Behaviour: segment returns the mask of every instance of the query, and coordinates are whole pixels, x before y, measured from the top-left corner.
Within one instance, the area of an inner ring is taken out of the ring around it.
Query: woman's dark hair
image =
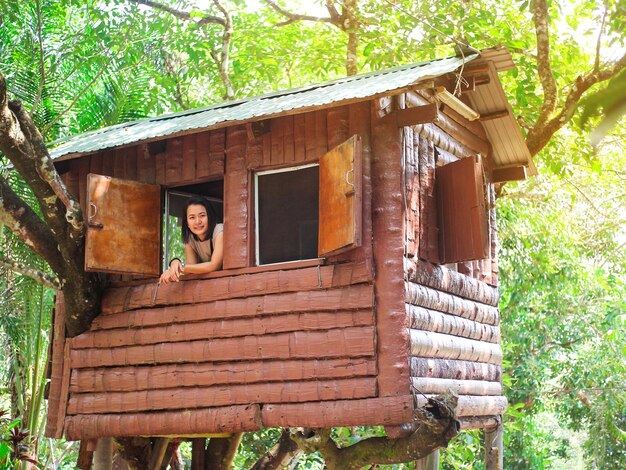
[[[186,202],[182,219],[181,234],[182,239],[185,244],[189,242],[190,237],[193,236],[197,241],[197,236],[190,231],[187,221],[187,209],[192,205],[201,205],[206,209],[209,225],[207,233],[209,238],[213,238],[213,233],[216,225],[222,222],[218,214],[213,207],[209,200],[201,196],[192,196]]]

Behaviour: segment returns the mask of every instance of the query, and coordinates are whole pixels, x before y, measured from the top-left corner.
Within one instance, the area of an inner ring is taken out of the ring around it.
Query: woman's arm
[[[172,282],[178,282],[184,270],[182,260],[175,258],[170,261],[170,265],[168,269],[164,271],[160,278],[159,282],[165,284]],[[185,244],[185,254],[187,262],[193,264],[197,263],[197,259],[196,254],[189,244]]]
[[[214,242],[213,252],[211,257],[211,261],[198,263],[195,253],[188,245],[186,245],[187,263],[184,269],[184,274],[200,274],[209,273],[221,269],[223,261],[223,232],[219,232],[215,237]]]

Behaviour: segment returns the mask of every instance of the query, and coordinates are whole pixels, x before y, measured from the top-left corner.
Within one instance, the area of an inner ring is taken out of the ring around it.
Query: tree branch
[[[26,265],[26,264],[13,260],[1,254],[0,255],[0,266],[28,277],[36,281],[43,286],[56,290],[60,289],[61,285],[57,277]]]
[[[69,228],[69,236],[74,239],[82,238],[83,228],[82,213],[79,204],[67,190],[54,167],[42,137],[29,115],[17,101],[9,101],[7,97],[6,82],[3,76],[0,72],[0,149],[13,164],[32,189],[42,209],[44,217],[49,224],[56,239],[59,243]]]
[[[535,0],[533,3],[533,18],[537,41],[537,62],[538,72],[544,95],[543,105],[537,122],[543,122],[550,118],[556,107],[558,95],[558,91],[551,67],[550,56],[550,45],[547,0]]]
[[[318,451],[322,454],[329,470],[357,470],[368,464],[389,464],[413,461],[425,457],[438,448],[446,446],[449,441],[459,433],[461,424],[456,420],[454,411],[458,398],[454,395],[450,394],[429,400],[425,408],[418,410],[415,419],[421,423],[417,430],[408,436],[395,439],[380,437],[365,439],[349,447],[339,448],[331,438],[329,429],[314,430],[310,433],[298,431],[292,433],[291,437],[295,440],[299,447],[308,453]]]
[[[0,224],[4,225],[27,246],[47,261],[53,270],[58,274],[63,272],[63,258],[57,247],[53,234],[49,228],[41,219],[12,189],[4,178],[0,175]]]
[[[263,1],[277,12],[286,17],[288,20],[277,25],[281,26],[286,25],[298,21],[303,21],[322,22],[329,23],[337,25],[339,21],[330,17],[319,17],[315,16],[298,14],[287,11],[272,0],[265,0]]]
[[[626,52],[621,58],[602,69],[598,70],[593,70],[584,75],[578,77],[570,88],[560,112],[555,116],[544,121],[540,118],[537,123],[529,132],[527,136],[526,142],[530,151],[531,155],[535,155],[546,146],[551,137],[572,118],[582,96],[587,91],[596,84],[610,79],[626,68]]]
[[[296,443],[290,436],[290,430],[286,428],[282,431],[281,436],[276,444],[259,459],[250,470],[277,470],[287,468],[289,464],[301,450]]]
[[[230,42],[232,38],[233,31],[232,20],[230,13],[222,4],[220,0],[213,0],[213,2],[222,13],[224,16],[224,31],[222,35],[222,46],[218,64],[220,75],[226,89],[226,99],[230,100],[234,99],[234,89],[229,74],[229,56]]]
[[[201,18],[196,21],[196,19],[192,18],[190,13],[170,7],[161,3],[149,0],[127,0],[131,3],[139,4],[169,13],[178,18],[185,21],[193,21],[199,25],[199,26],[210,23],[226,26],[226,22],[224,19],[217,16],[208,15]]]

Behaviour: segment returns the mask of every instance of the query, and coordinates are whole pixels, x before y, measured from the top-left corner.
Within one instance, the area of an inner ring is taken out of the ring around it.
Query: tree
[[[47,262],[64,294],[68,312],[67,332],[71,337],[87,328],[101,296],[99,276],[83,272],[84,234],[83,215],[74,197],[68,193],[53,167],[46,146],[47,140],[100,125],[111,124],[135,116],[196,105],[192,92],[194,83],[220,84],[228,98],[269,90],[273,84],[285,85],[284,78],[273,79],[287,68],[290,86],[336,73],[341,59],[349,75],[359,68],[370,69],[431,57],[455,46],[492,46],[495,40],[511,46],[521,67],[510,83],[533,156],[558,144],[554,136],[573,119],[579,100],[600,84],[616,76],[626,67],[626,54],[612,60],[602,59],[608,43],[624,45],[624,18],[619,2],[608,2],[597,9],[596,4],[580,4],[571,16],[602,19],[595,31],[596,46],[591,55],[579,46],[570,34],[552,34],[557,25],[556,6],[539,0],[521,7],[488,1],[476,3],[354,0],[324,3],[330,16],[319,18],[297,13],[273,1],[266,0],[267,11],[249,13],[239,1],[228,5],[215,0],[211,10],[174,8],[171,4],[131,0],[114,3],[112,7],[77,8],[72,2],[31,1],[24,12],[9,3],[1,4],[9,18],[26,21],[33,34],[21,35],[20,26],[5,29],[0,66],[11,73],[12,93],[23,101],[9,99],[5,77],[0,75],[0,150],[31,189],[36,202],[31,204],[17,193],[4,175],[0,177],[0,222],[23,244]],[[358,449],[337,450],[325,429],[310,435],[293,436],[304,449],[320,449],[330,462]],[[346,39],[346,56],[331,52],[331,60],[322,63],[324,37]],[[31,42],[22,50],[33,52],[22,57],[11,45],[9,35]],[[542,160],[559,172],[566,167],[563,160],[544,152]],[[154,15],[137,14],[137,2],[150,7]],[[535,36],[516,27],[527,21],[534,25]],[[258,70],[258,59],[269,55],[268,71]],[[294,57],[303,70],[296,73],[287,54],[296,50]],[[206,67],[207,59],[201,52],[206,47],[215,67]],[[202,28],[219,26],[220,33],[211,35]],[[320,59],[309,65],[302,58],[308,54]],[[270,57],[282,47],[284,61]],[[255,32],[255,38],[238,36],[238,31]],[[45,279],[41,269],[29,272],[39,279]],[[272,26],[281,22],[285,24],[278,34]],[[5,263],[15,267],[14,260],[5,254]],[[18,83],[29,83],[26,94]],[[262,40],[264,36],[277,39],[277,43]],[[170,20],[177,17],[186,28]],[[182,72],[185,62],[189,64],[187,74]],[[293,40],[296,36],[307,40],[303,43]],[[261,24],[269,17],[271,25]],[[153,90],[147,83],[158,84]]]

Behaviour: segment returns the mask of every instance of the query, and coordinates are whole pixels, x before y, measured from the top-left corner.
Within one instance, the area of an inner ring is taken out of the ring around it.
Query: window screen
[[[317,258],[318,232],[318,211],[319,167],[315,165],[293,169],[257,173],[255,182],[256,196],[257,265]]]

